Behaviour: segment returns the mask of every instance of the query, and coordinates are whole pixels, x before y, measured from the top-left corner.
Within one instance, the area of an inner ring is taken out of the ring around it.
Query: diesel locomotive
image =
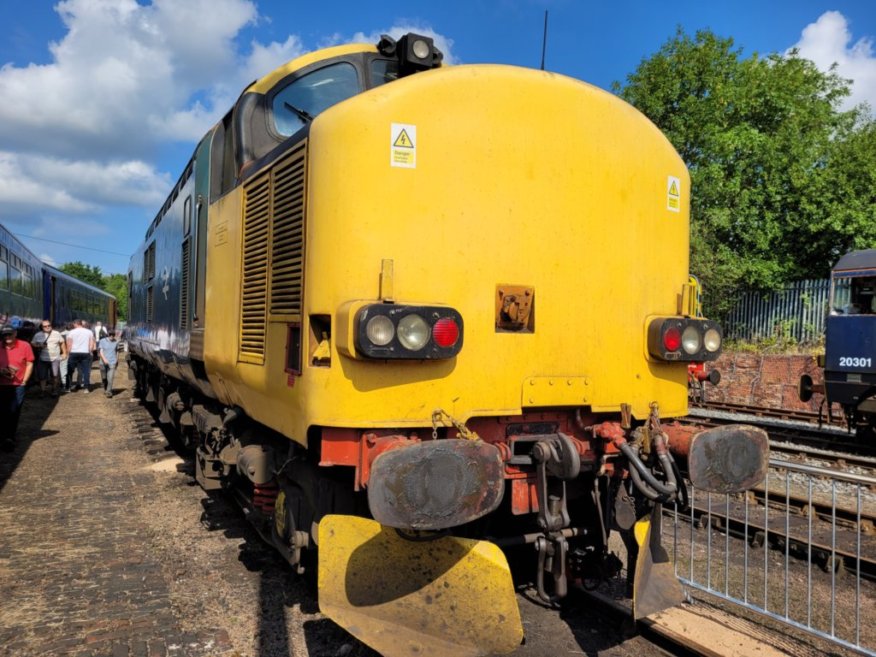
[[[721,327],[691,311],[693,287],[688,281],[689,178],[684,164],[665,137],[638,111],[607,92],[558,74],[501,65],[445,66],[431,38],[410,34],[373,45],[345,45],[305,54],[247,86],[230,111],[202,139],[130,262],[130,369],[137,390],[194,451],[196,479],[206,489],[233,492],[260,533],[299,571],[316,568],[320,609],[382,654],[474,655],[511,652],[524,635],[506,553],[524,552],[540,597],[554,603],[573,585],[617,573],[607,535],[618,530],[628,545],[635,615],[642,616],[680,600],[680,589],[658,532],[661,506],[686,500],[681,465],[702,490],[740,491],[763,477],[767,461],[766,435],[752,428],[724,427],[689,436],[666,421],[687,411],[688,362],[713,361],[721,353]]]
[[[854,431],[860,441],[869,443],[876,439],[876,249],[851,251],[840,258],[831,271],[830,309],[826,322],[825,352],[818,360],[823,372],[824,383],[815,385],[810,375],[802,374],[799,386],[800,401],[809,401],[814,392],[822,393],[829,414],[833,402],[842,408],[850,431]]]

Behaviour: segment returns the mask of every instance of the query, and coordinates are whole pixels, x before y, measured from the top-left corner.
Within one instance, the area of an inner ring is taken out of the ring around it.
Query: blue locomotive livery
[[[116,325],[117,302],[114,296],[41,261],[5,228],[0,225],[0,324],[10,324],[16,328],[21,339],[29,340],[36,331],[41,319],[49,318],[56,327],[78,318],[91,322],[100,321],[110,326]]]
[[[831,280],[830,314],[827,319],[825,352],[818,362],[824,370],[824,385],[815,385],[807,374],[800,378],[800,399],[808,402],[813,392],[823,392],[828,409],[833,402],[841,406],[851,429],[863,440],[876,439],[876,248],[851,252],[842,257],[832,269]]]

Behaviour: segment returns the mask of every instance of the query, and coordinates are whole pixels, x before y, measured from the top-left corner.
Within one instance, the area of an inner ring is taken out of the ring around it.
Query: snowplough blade
[[[406,656],[467,657],[511,652],[522,642],[523,630],[510,572],[505,556],[497,546],[489,542],[453,537],[413,541],[403,537],[394,529],[384,527],[372,520],[353,516],[327,515],[319,522],[319,564],[318,573],[319,603],[321,611],[356,637],[386,657]]]
[[[657,503],[649,517],[637,521],[633,529],[638,550],[633,587],[633,616],[637,620],[681,603],[684,598],[680,583],[675,573],[674,563],[660,541],[660,529],[662,518],[662,507]]]

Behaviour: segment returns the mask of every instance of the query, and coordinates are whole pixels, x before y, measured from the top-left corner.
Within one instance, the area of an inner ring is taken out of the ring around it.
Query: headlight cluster
[[[361,308],[356,317],[356,351],[364,357],[379,359],[440,359],[455,356],[461,349],[463,338],[463,324],[461,315],[452,308],[429,306],[412,306],[393,304],[373,304]]]
[[[648,348],[651,356],[660,360],[675,361],[709,361],[717,359],[721,352],[722,336],[721,326],[712,320],[674,317],[652,319],[648,329]]]

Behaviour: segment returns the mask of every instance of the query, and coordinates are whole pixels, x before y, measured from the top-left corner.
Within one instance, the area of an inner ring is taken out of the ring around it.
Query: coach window
[[[0,289],[8,289],[8,267],[5,261],[0,260]]]
[[[10,265],[8,278],[11,291],[15,294],[22,294],[21,282],[21,271],[17,268]]]
[[[31,282],[31,278],[28,271],[29,266],[25,264],[22,271],[22,289],[21,294],[24,296],[31,297],[35,296],[32,287]]]
[[[280,135],[291,136],[320,113],[331,106],[355,95],[360,92],[359,80],[355,67],[346,61],[325,67],[296,79],[273,96],[272,107],[274,130]]]

